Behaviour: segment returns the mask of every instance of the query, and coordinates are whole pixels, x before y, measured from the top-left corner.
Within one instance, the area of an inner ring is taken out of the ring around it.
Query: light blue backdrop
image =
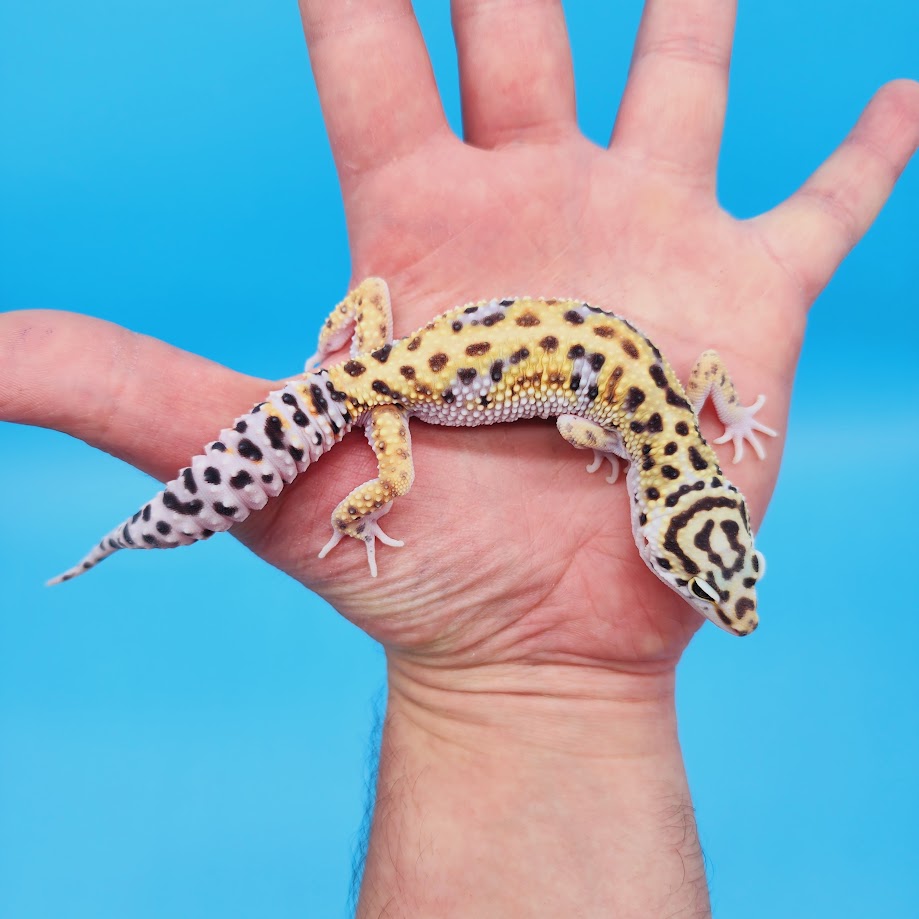
[[[382,652],[320,602],[226,537],[177,553],[125,555],[69,588],[46,591],[41,584],[150,493],[150,479],[55,432],[0,427],[3,510],[0,557],[0,917],[340,917],[346,915],[354,846],[364,809],[371,725],[383,688]],[[761,537],[771,568],[763,589],[763,624],[755,638],[739,643],[707,626],[689,650],[679,678],[682,731],[718,917],[915,917],[919,908],[916,654],[919,620],[915,588],[919,238],[919,168],[913,164],[877,225],[829,286],[812,318],[794,405],[786,463]],[[108,318],[253,374],[277,378],[302,365],[323,310],[340,296],[350,271],[340,201],[294,1],[156,0],[0,0],[0,308],[66,308]],[[791,191],[840,139],[878,84],[896,76],[919,77],[919,6],[910,0],[848,2],[774,0],[741,6],[721,180],[723,202],[740,215],[756,213]],[[607,137],[641,8],[633,3],[568,3],[583,127],[598,141]],[[446,4],[419,0],[420,12],[451,118],[459,124],[455,65]],[[233,316],[268,305],[284,313],[287,335],[255,343],[241,341]]]

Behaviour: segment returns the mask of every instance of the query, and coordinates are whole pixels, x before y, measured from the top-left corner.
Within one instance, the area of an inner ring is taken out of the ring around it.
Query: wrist
[[[399,902],[402,915],[512,917],[538,914],[629,915],[705,915],[707,900],[703,866],[676,733],[672,673],[647,676],[546,665],[490,665],[457,673],[431,669],[391,654],[389,662],[390,696],[380,755],[377,798],[359,915],[377,915],[382,902]]]

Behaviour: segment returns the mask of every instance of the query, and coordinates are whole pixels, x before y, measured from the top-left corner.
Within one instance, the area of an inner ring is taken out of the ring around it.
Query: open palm
[[[333,0],[301,0],[306,35],[344,192],[355,278],[376,274],[390,281],[398,337],[452,305],[493,296],[576,296],[631,319],[658,344],[683,379],[700,351],[713,346],[724,355],[746,400],[766,393],[765,423],[783,429],[807,308],[880,208],[919,139],[919,86],[904,80],[881,89],[845,143],[795,196],[766,215],[740,222],[718,208],[715,175],[726,96],[733,16],[729,2],[648,0],[611,147],[603,150],[582,137],[576,126],[571,62],[559,3],[498,4],[459,0],[453,4],[462,83],[465,143],[453,135],[444,118],[419,29],[405,0],[377,0],[373,16]],[[372,454],[357,436],[234,531],[260,555],[317,591],[399,657],[450,667],[489,662],[559,661],[636,669],[670,668],[703,620],[648,572],[633,545],[625,490],[584,473],[585,456],[570,449],[550,424],[533,422],[464,431],[414,425],[416,484],[385,522],[407,548],[380,550],[380,578],[369,579],[362,548],[344,544],[322,562],[315,555],[327,538],[330,510],[352,487],[373,474]],[[11,358],[1,372],[0,409],[6,418],[63,429],[166,479],[221,427],[261,398],[270,385],[96,320],[68,314],[14,312],[0,321]],[[748,497],[755,523],[761,519],[777,473],[781,442],[773,442],[766,463],[751,459],[727,472]],[[716,420],[704,418],[703,433],[720,434]],[[164,431],[157,441],[143,435],[150,428]]]

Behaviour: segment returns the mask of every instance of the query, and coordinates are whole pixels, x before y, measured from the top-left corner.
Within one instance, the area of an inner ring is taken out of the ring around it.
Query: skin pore
[[[675,665],[703,618],[649,573],[634,547],[625,492],[579,472],[583,462],[549,424],[528,423],[458,431],[415,425],[412,431],[419,480],[386,524],[408,548],[387,551],[377,579],[367,578],[364,552],[341,550],[319,562],[303,534],[320,546],[328,530],[329,502],[304,500],[311,493],[339,497],[373,474],[373,456],[358,435],[235,532],[254,552],[319,593],[387,649],[389,688],[376,802],[358,916],[518,916],[540,915],[703,916],[709,913],[705,876],[675,724]],[[452,305],[505,293],[579,296],[630,318],[659,345],[683,380],[699,352],[715,346],[730,365],[740,393],[770,395],[763,419],[782,433],[807,310],[847,252],[870,225],[919,141],[919,85],[903,79],[880,88],[840,148],[786,201],[754,219],[737,220],[722,210],[714,193],[735,11],[729,0],[648,0],[609,148],[597,146],[577,131],[571,58],[558,0],[453,0],[465,137],[455,137],[445,119],[428,58],[409,0],[301,0],[302,19],[347,213],[354,281],[374,274],[388,279],[399,336]],[[0,418],[64,430],[166,480],[230,419],[245,411],[273,386],[92,317],[25,310],[0,316]],[[747,462],[731,470],[758,524],[774,486],[781,454],[781,433],[763,463]],[[569,522],[592,519],[602,495],[603,526],[579,528]],[[717,448],[726,465],[733,450]]]

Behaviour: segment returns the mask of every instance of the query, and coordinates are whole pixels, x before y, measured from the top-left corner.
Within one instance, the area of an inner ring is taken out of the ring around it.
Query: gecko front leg
[[[561,435],[571,444],[579,449],[592,449],[594,454],[594,461],[585,468],[590,473],[594,473],[601,467],[604,460],[610,461],[611,473],[606,480],[611,484],[617,480],[620,469],[619,458],[630,459],[618,434],[579,416],[571,414],[563,414],[558,417],[556,424]]]
[[[751,406],[742,405],[722,359],[716,350],[707,350],[701,354],[690,374],[685,392],[693,409],[698,415],[710,394],[719,419],[726,425],[724,434],[712,442],[719,445],[730,440],[734,446],[733,463],[741,462],[744,451],[744,441],[749,442],[760,460],[765,459],[765,450],[757,437],[756,432],[772,437],[776,436],[776,431],[760,423],[754,417],[765,402],[765,396],[761,394]]]

